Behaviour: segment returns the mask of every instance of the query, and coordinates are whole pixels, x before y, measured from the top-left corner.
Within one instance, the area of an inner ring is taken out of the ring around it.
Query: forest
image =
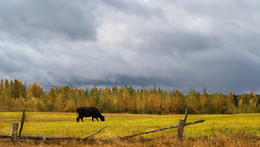
[[[216,93],[208,94],[205,88],[202,93],[192,89],[186,94],[178,90],[164,90],[155,86],[153,88],[145,89],[146,88],[139,89],[135,89],[130,86],[117,87],[117,86],[101,88],[94,85],[89,89],[75,88],[68,86],[57,87],[53,86],[48,92],[44,92],[43,88],[39,84],[35,83],[26,86],[22,81],[15,79],[16,80],[1,79],[0,88],[0,111],[20,111],[24,109],[27,111],[73,112],[80,106],[88,106],[97,107],[101,112],[108,113],[123,113],[146,114],[177,114],[184,113],[185,108],[188,107],[191,114],[225,114],[248,113],[260,113],[260,95],[252,92],[236,95],[232,93],[224,94],[220,92]]]

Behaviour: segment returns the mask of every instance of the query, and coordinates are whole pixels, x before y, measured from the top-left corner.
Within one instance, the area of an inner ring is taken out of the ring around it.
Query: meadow
[[[106,120],[103,122],[91,121],[91,118],[84,118],[84,122],[76,122],[76,113],[52,112],[26,112],[26,118],[22,134],[26,136],[38,136],[61,137],[72,137],[83,138],[105,126],[108,126],[99,133],[91,137],[93,139],[102,140],[111,139],[115,139],[129,135],[142,132],[165,127],[170,126],[177,125],[179,119],[183,119],[184,115],[160,115],[138,114],[132,114],[122,113],[118,114],[114,113],[104,113]],[[236,114],[214,115],[188,115],[187,122],[198,120],[205,120],[205,122],[198,124],[185,127],[184,131],[184,135],[187,140],[193,139],[212,138],[216,137],[223,138],[242,138],[242,140],[246,138],[253,139],[255,143],[259,145],[260,131],[260,113],[253,113],[251,114]],[[10,135],[12,123],[20,123],[22,114],[22,112],[0,112],[0,135]],[[166,140],[170,138],[172,139],[176,139],[177,133],[177,129],[171,129],[169,130],[163,131],[137,137],[134,139],[143,140],[156,139],[160,138]]]

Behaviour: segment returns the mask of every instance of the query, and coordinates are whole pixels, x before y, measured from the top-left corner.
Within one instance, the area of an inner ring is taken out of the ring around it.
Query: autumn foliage
[[[183,113],[186,107],[188,107],[191,114],[215,114],[238,113],[260,113],[260,96],[255,93],[251,92],[248,94],[236,95],[232,93],[225,94],[219,93],[208,94],[205,88],[202,93],[201,93],[191,89],[187,94],[185,94],[177,90],[168,91],[155,87],[148,89],[135,89],[130,86],[126,86],[118,88],[117,86],[103,88],[99,88],[94,85],[91,89],[73,88],[68,86],[56,87],[51,87],[49,91],[45,92],[39,84],[35,83],[27,86],[19,80],[10,81],[6,79],[4,80],[1,79],[0,88],[0,110],[5,111],[16,111],[25,109],[28,111],[49,111],[70,112],[74,112],[78,106],[91,106],[99,108],[101,112],[118,113],[137,113],[160,114],[179,113]]]

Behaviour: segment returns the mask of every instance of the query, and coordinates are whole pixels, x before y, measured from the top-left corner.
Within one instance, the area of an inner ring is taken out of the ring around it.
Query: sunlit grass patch
[[[23,130],[22,135],[60,137],[78,137],[83,138],[105,126],[109,126],[101,132],[92,137],[94,138],[101,139],[111,139],[151,130],[170,126],[177,125],[179,119],[183,119],[184,115],[158,115],[136,114],[116,114],[106,113],[102,114],[106,117],[106,122],[96,121],[92,122],[91,118],[84,118],[84,122],[76,122],[76,113],[45,112],[26,112],[26,119]],[[233,114],[231,115],[189,115],[187,121],[188,122],[202,119],[207,121],[202,123],[185,127],[184,132],[184,137],[204,137],[218,135],[222,136],[233,135],[238,135],[247,133],[260,138],[260,114]],[[20,123],[22,112],[0,112],[0,135],[10,135],[12,123]],[[163,136],[177,136],[177,129],[172,129],[164,131],[141,136],[141,138],[153,138]]]

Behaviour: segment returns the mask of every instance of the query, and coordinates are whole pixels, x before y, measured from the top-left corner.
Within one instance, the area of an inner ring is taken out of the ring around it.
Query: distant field
[[[90,118],[84,118],[84,123],[80,122],[76,122],[76,113],[43,112],[26,112],[27,115],[23,130],[22,135],[44,136],[57,137],[79,137],[83,138],[101,128],[105,126],[109,126],[101,132],[92,137],[96,139],[111,139],[125,136],[141,132],[174,125],[178,124],[178,119],[183,119],[184,115],[158,115],[136,114],[116,114],[104,113],[106,120],[105,122],[92,122]],[[220,115],[189,115],[187,121],[187,122],[204,119],[206,122],[185,127],[184,134],[185,137],[208,137],[213,135],[224,136],[232,135],[233,136],[238,136],[242,134],[247,134],[259,138],[260,136],[260,113],[244,114]],[[22,112],[0,112],[0,135],[10,135],[12,123],[20,123]],[[177,128],[164,131],[150,134],[142,136],[141,138],[152,138],[166,136],[177,136]]]

